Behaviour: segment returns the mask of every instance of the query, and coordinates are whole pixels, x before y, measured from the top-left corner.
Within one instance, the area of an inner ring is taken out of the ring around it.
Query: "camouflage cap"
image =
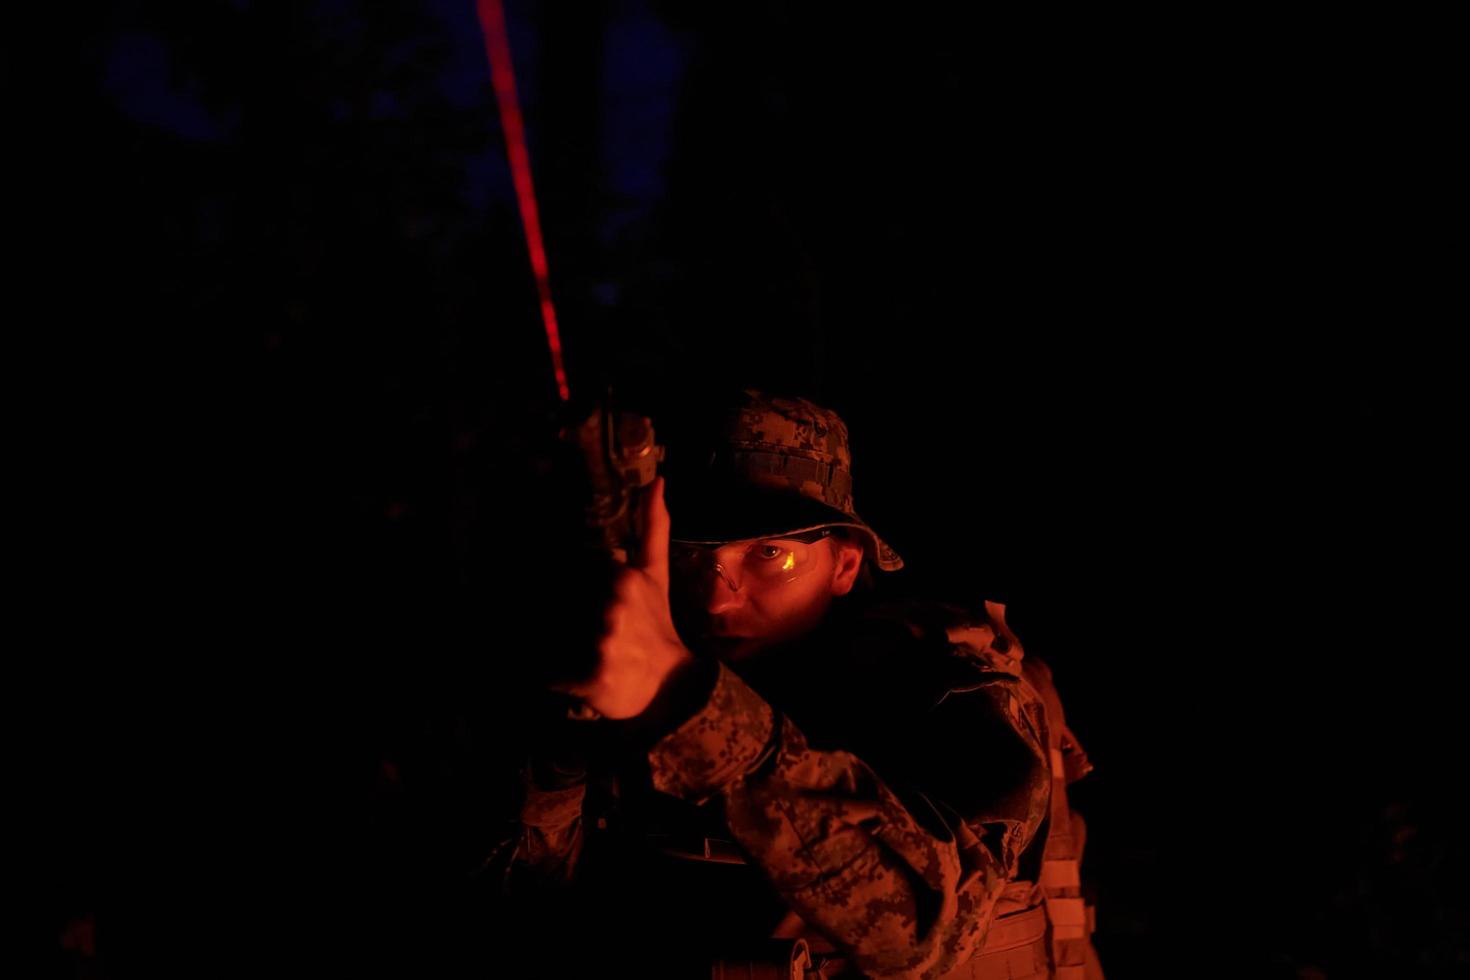
[[[852,527],[862,541],[867,557],[882,571],[901,569],[903,561],[859,516],[853,506],[851,459],[846,425],[838,415],[805,399],[782,397],[747,388],[721,414],[712,445],[668,482],[669,504],[674,539],[687,543],[708,544],[830,527]]]

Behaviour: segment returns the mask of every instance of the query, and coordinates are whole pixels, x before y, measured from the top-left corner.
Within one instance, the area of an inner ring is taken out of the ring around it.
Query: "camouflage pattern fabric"
[[[745,390],[743,402],[732,411],[725,437],[735,456],[747,463],[754,482],[788,487],[802,495],[817,499],[842,512],[852,514],[852,466],[847,427],[838,415],[807,400],[766,395],[754,390]],[[774,460],[766,457],[784,458],[784,469]],[[799,466],[802,461],[811,462],[812,466]]]
[[[694,803],[718,802],[730,836],[813,933],[825,939],[855,968],[870,977],[936,978],[953,975],[982,950],[996,917],[1022,908],[1036,897],[1037,887],[1017,879],[1047,814],[1052,792],[1042,697],[1022,677],[1023,650],[1005,624],[1003,606],[975,612],[930,604],[923,609],[879,608],[864,617],[865,630],[905,635],[937,655],[907,668],[921,682],[900,687],[878,681],[874,704],[888,698],[903,730],[912,730],[922,750],[903,754],[913,765],[885,760],[880,768],[829,738],[813,739],[728,666],[722,664],[708,702],[647,752],[647,774],[658,792]],[[522,813],[523,833],[514,862],[557,879],[570,873],[585,832],[578,789],[537,792],[533,786]],[[851,680],[829,682],[837,701],[873,673],[857,662]],[[932,757],[972,761],[974,765],[940,771],[922,765],[924,740]],[[875,760],[883,754],[875,742],[862,752]],[[873,717],[865,705],[856,714]]]
[[[812,501],[824,505],[832,513],[811,527],[836,524],[851,527],[863,538],[868,556],[880,570],[893,571],[903,567],[902,559],[856,512],[853,499],[852,461],[847,426],[838,414],[805,399],[781,397],[749,389],[742,391],[736,404],[726,412],[717,440],[719,448],[710,461],[731,483]],[[791,527],[763,528],[763,533],[799,530]]]

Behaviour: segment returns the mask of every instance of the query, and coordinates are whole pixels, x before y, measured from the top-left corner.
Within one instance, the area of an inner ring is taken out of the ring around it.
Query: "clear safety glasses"
[[[738,591],[747,586],[766,587],[795,581],[815,567],[820,541],[833,533],[833,527],[819,529],[781,537],[747,539],[715,545],[700,545],[672,542],[670,552],[671,567],[677,575],[691,579],[709,573],[720,576],[732,591]]]

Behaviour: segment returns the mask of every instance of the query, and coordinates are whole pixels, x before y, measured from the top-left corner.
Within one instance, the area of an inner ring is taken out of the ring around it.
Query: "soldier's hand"
[[[693,657],[678,636],[673,623],[669,597],[669,551],[670,519],[664,499],[664,481],[661,476],[651,485],[644,502],[642,533],[638,553],[616,571],[612,598],[605,610],[604,629],[598,648],[598,664],[588,682],[558,688],[577,697],[605,717],[614,720],[632,718],[646,709],[671,673]]]

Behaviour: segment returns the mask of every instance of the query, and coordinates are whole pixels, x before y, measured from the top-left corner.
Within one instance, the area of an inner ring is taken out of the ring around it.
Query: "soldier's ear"
[[[830,539],[834,555],[834,567],[832,583],[832,595],[837,596],[845,595],[851,591],[861,571],[864,558],[864,551],[860,543],[847,538],[834,536]]]

